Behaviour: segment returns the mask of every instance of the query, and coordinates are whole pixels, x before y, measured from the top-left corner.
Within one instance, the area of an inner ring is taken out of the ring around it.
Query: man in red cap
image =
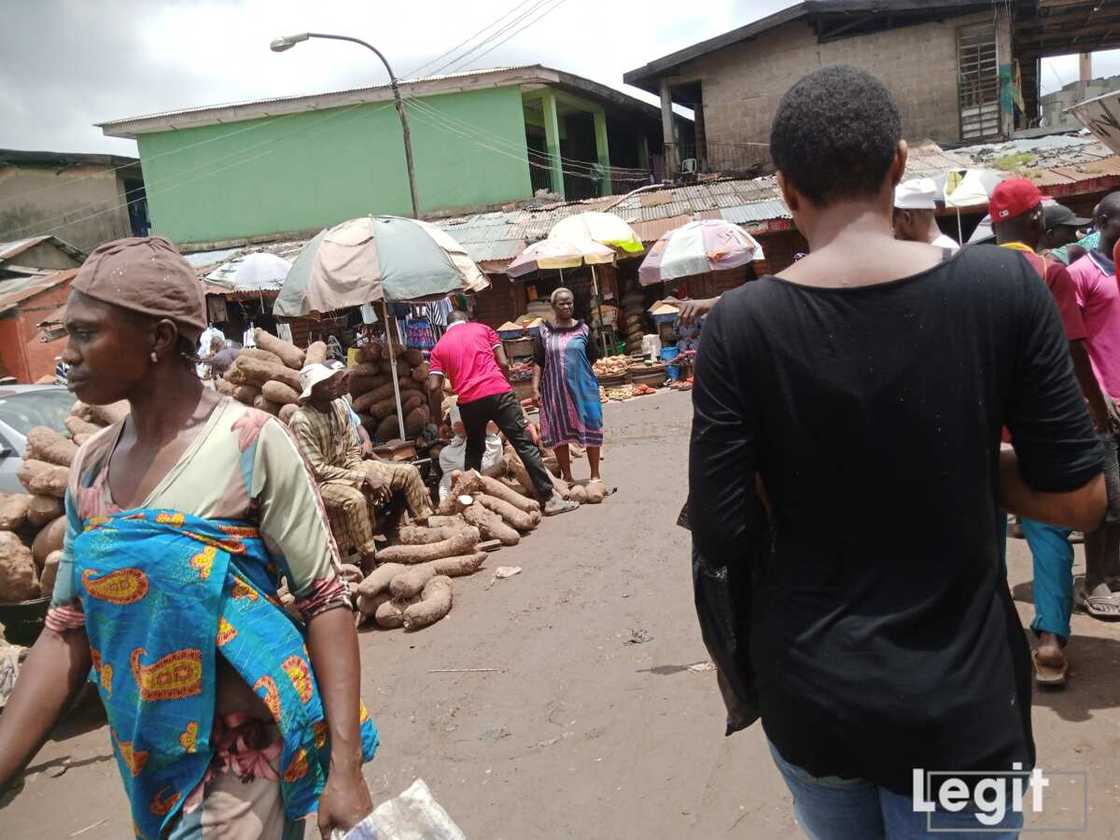
[[[996,187],[990,198],[990,214],[997,243],[1003,247],[1019,251],[1046,284],[1053,296],[1060,312],[1075,372],[1099,434],[1109,429],[1109,409],[1093,371],[1085,341],[1087,333],[1069,271],[1060,262],[1042,257],[1035,251],[1044,241],[1046,230],[1042,195],[1031,181],[1022,178],[1005,180]],[[1070,529],[1022,518],[1020,523],[1032,553],[1036,616],[1031,626],[1038,639],[1034,654],[1036,680],[1053,686],[1063,684],[1068,666],[1062,649],[1070,637],[1070,619],[1073,602],[1073,549],[1068,540]]]
[[[1087,333],[1086,344],[1094,371],[1110,406],[1120,397],[1120,290],[1118,286],[1114,256],[1120,237],[1120,192],[1113,192],[1103,198],[1094,211],[1094,222],[1099,238],[1099,243],[1071,265],[1069,269]],[[1083,586],[1076,593],[1077,602],[1092,616],[1101,619],[1120,619],[1120,523],[1113,524],[1106,518],[1106,525],[1085,537],[1086,572]],[[1111,490],[1120,484],[1120,476],[1116,474],[1117,430],[1114,426],[1102,439],[1106,453],[1106,477]]]

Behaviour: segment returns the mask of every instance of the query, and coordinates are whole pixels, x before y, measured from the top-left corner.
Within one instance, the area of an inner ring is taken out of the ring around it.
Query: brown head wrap
[[[127,238],[109,242],[95,249],[83,264],[72,284],[72,288],[96,300],[158,319],[168,319],[176,324],[184,335],[196,341],[206,327],[206,309],[203,288],[191,267],[171,242],[161,236]]]

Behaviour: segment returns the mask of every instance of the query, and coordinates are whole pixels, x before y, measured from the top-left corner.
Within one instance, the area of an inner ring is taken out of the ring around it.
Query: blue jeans
[[[1073,600],[1073,576],[1072,571],[1074,556],[1073,546],[1067,541],[1071,530],[1023,518],[1019,521],[1031,551],[1033,563],[1033,591],[1036,616],[1030,627],[1035,633],[1048,632],[1057,635],[1064,641],[1068,641],[1070,634],[1070,622]]]
[[[1017,840],[1022,822],[1022,814],[1008,813],[999,830],[976,831],[981,827],[973,815],[963,812],[952,814],[943,812],[933,815],[915,811],[911,796],[898,794],[865,781],[834,778],[817,778],[784,760],[771,743],[770,750],[777,766],[793,796],[795,815],[809,840],[917,840],[922,837],[931,840]],[[927,831],[928,820],[932,817],[935,831]],[[960,827],[961,831],[943,830]]]

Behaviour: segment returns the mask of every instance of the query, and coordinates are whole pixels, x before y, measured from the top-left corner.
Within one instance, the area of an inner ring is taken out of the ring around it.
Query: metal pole
[[[963,228],[961,216],[961,211],[959,206],[957,206],[956,210],[958,225],[958,237],[959,243],[962,247],[964,245],[963,232]]]
[[[376,47],[360,39],[348,36],[312,32],[307,34],[307,38],[317,38],[352,42],[365,47],[374,53],[382,62],[388,74],[395,104],[401,123],[407,173],[409,185],[413,218],[419,218],[420,208],[415,179],[414,165],[409,124],[404,103],[399,91],[399,83],[386,58]]]
[[[601,306],[601,298],[597,283],[597,276],[594,263],[590,265],[591,269],[593,284],[593,293],[595,297],[597,311],[599,332],[599,338],[603,351],[604,357],[612,355],[609,351],[605,331]]]
[[[391,319],[387,305],[387,301],[383,298],[383,310],[385,321],[385,334],[388,347],[393,381],[399,432],[399,436],[402,441],[406,439],[403,417],[403,410],[395,351],[390,330]]]

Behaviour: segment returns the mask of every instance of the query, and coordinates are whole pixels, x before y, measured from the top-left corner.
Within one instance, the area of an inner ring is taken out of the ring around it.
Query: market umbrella
[[[733,269],[763,258],[763,251],[757,241],[738,226],[722,220],[709,219],[690,222],[663,235],[650,249],[639,270],[640,285],[646,286],[704,273]]]
[[[444,231],[423,221],[395,216],[373,216],[353,219],[321,232],[306,244],[292,265],[273,309],[275,315],[286,317],[307,317],[370,303],[382,302],[387,331],[389,322],[388,303],[437,298],[452,292],[477,292],[489,287],[489,281],[460,245]],[[395,352],[392,341],[388,340],[400,434],[405,436]]]
[[[578,244],[564,240],[549,238],[530,245],[510,263],[506,270],[507,275],[515,279],[540,270],[574,268],[587,264],[604,264],[613,262],[615,254],[610,247],[591,241],[585,241]]]
[[[1007,176],[994,170],[978,169],[969,169],[965,170],[951,170],[947,173],[944,191],[945,206],[957,208],[958,238],[963,242],[963,230],[961,218],[961,207],[987,206],[992,190]]]
[[[243,256],[222,264],[205,276],[206,280],[212,284],[224,286],[237,291],[279,291],[292,266],[290,262],[274,254],[263,252],[258,252]]]

